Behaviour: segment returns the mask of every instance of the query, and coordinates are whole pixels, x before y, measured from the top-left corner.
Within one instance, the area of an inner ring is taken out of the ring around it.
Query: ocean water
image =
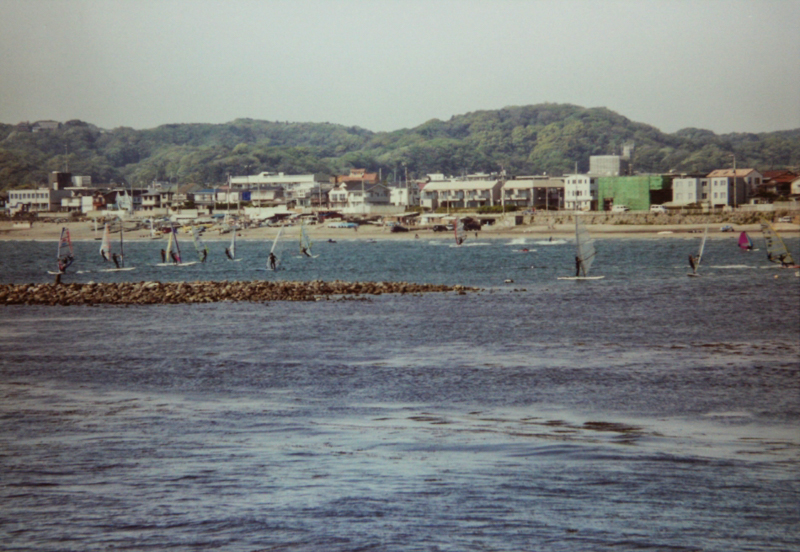
[[[592,271],[606,279],[586,283],[555,280],[574,271],[574,244],[568,241],[472,239],[458,249],[445,240],[315,243],[315,259],[298,258],[293,240],[282,249],[281,271],[262,271],[270,244],[242,242],[240,263],[224,261],[223,242],[210,242],[209,262],[186,267],[158,267],[160,243],[132,242],[125,247],[132,272],[99,272],[98,242],[75,243],[77,261],[64,281],[265,279],[405,281],[474,285],[483,291],[467,294],[383,295],[359,300],[124,307],[0,306],[0,548],[7,550],[261,550],[380,551],[797,550],[800,546],[800,278],[767,262],[763,251],[740,253],[734,236],[709,241],[698,278],[687,278],[686,257],[699,246],[699,236],[666,240],[597,240],[598,256]],[[0,282],[50,282],[55,243],[0,242]],[[800,243],[794,238],[787,243],[796,256]]]

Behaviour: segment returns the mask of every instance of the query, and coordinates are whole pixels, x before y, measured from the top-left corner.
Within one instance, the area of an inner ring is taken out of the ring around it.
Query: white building
[[[597,210],[598,192],[598,181],[597,177],[583,174],[574,174],[565,176],[565,209],[582,211]]]
[[[412,183],[408,186],[393,187],[389,189],[390,193],[390,204],[392,205],[405,207],[412,206],[418,206],[420,203],[420,191],[416,183]]]
[[[597,176],[620,176],[629,174],[629,161],[622,156],[614,155],[606,155],[602,156],[590,156],[590,163],[589,174]]]
[[[453,179],[441,181],[432,181],[426,184],[421,192],[420,203],[423,207],[434,210],[441,206],[447,206],[451,208],[475,208],[500,204],[503,181],[499,179],[476,179]]]
[[[683,176],[672,180],[672,204],[676,206],[683,206],[693,204],[700,204],[707,201],[707,197],[709,181],[709,178],[699,177]]]
[[[348,213],[369,213],[376,207],[384,207],[390,205],[390,197],[389,190],[384,184],[370,184],[354,182],[341,182],[328,192],[328,201],[331,209],[338,210]]]
[[[7,210],[11,216],[19,212],[55,212],[61,210],[61,200],[72,195],[69,191],[62,189],[54,189],[45,187],[34,189],[12,190],[8,192]]]

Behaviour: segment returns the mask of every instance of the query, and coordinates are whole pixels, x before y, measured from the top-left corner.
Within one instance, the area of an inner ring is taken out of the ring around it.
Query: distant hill
[[[45,182],[49,172],[67,167],[75,175],[90,175],[95,183],[122,182],[145,185],[153,180],[219,185],[230,175],[253,174],[264,171],[292,173],[342,173],[355,166],[382,173],[387,180],[402,179],[406,168],[410,179],[434,172],[452,175],[505,169],[509,175],[555,174],[588,169],[589,156],[620,153],[624,144],[634,143],[633,168],[639,172],[706,172],[731,165],[733,152],[740,167],[800,169],[800,129],[779,132],[716,134],[708,130],[687,128],[670,135],[646,124],[636,123],[606,108],[586,108],[565,104],[541,104],[467,113],[444,121],[433,119],[414,128],[376,133],[365,129],[325,123],[300,123],[239,119],[223,124],[170,124],[144,130],[121,127],[109,131],[79,120],[66,121],[54,130],[31,132],[20,125],[0,124],[0,189],[18,188]]]

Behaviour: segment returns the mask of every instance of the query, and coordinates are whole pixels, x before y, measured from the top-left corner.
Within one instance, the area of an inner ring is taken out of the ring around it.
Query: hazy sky
[[[800,128],[800,0],[639,0],[635,1],[571,0],[289,0],[135,0],[0,0],[0,122],[80,119],[108,129],[124,125],[140,129],[168,123],[223,123],[237,118],[340,123],[380,131],[395,130],[474,111],[549,102],[608,108],[635,121],[648,123],[670,133],[685,127],[707,128],[716,132],[756,132]]]

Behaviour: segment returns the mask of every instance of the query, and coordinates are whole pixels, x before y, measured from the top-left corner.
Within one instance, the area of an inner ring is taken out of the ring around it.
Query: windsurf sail
[[[458,218],[456,218],[454,222],[454,233],[456,246],[463,244],[466,239],[466,234],[463,221]]]
[[[208,248],[202,239],[201,234],[201,228],[194,228],[192,233],[193,243],[196,250],[198,254],[198,258],[202,263],[208,255]]]
[[[236,258],[236,242],[237,228],[233,226],[232,236],[230,245],[228,249],[229,253],[229,256],[232,260]]]
[[[708,225],[706,225],[702,239],[699,247],[698,254],[694,257],[690,255],[689,261],[692,269],[692,275],[695,275],[699,269],[703,254],[708,234]]]
[[[64,272],[69,265],[74,261],[73,247],[71,241],[69,231],[66,227],[62,227],[62,231],[60,237],[57,252],[57,266],[59,272]]]
[[[576,227],[576,263],[578,266],[578,272],[582,273],[583,277],[587,277],[596,255],[594,244],[585,226],[582,222],[580,216],[575,215]]]
[[[180,250],[177,237],[177,228],[173,227],[172,230],[172,235],[174,239],[174,244],[177,263],[179,264],[182,262]]]
[[[746,232],[741,232],[739,238],[738,243],[739,247],[743,250],[748,250],[753,249],[753,243],[749,236]]]
[[[790,266],[795,264],[793,259],[788,249],[780,236],[769,223],[762,223],[761,228],[765,240],[768,260],[775,263],[779,263],[783,265]]]
[[[120,267],[124,267],[124,227],[123,222],[124,221],[120,220],[120,254],[118,259]]]
[[[102,257],[104,261],[109,261],[111,258],[110,237],[110,233],[108,223],[105,223],[104,228],[100,250],[99,250]]]
[[[169,236],[167,247],[165,253],[165,262],[169,263],[175,261],[179,264],[181,263],[181,257],[177,239],[177,229],[174,227],[172,227]],[[174,247],[175,253],[175,260],[172,257]]]
[[[310,240],[306,230],[305,224],[301,224],[300,243],[299,245],[300,249],[300,253],[307,256],[311,256],[311,247],[312,243]]]

